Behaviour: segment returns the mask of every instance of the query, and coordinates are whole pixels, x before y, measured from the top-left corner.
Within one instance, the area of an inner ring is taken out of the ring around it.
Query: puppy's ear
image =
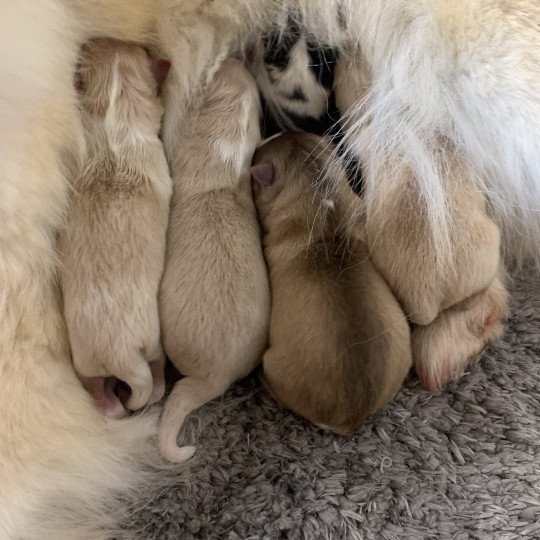
[[[84,89],[84,82],[83,77],[80,71],[78,69],[74,74],[73,84],[74,84],[75,89],[79,92],[83,91]]]
[[[273,185],[275,181],[275,169],[273,164],[269,163],[261,163],[259,164],[253,165],[250,169],[252,179],[262,186],[265,187]]]
[[[167,59],[152,59],[150,62],[150,68],[153,75],[158,85],[162,85],[166,78],[171,66],[171,61]]]

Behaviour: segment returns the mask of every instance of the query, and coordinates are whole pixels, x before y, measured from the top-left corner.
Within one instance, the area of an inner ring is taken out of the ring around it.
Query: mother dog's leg
[[[124,422],[107,424],[96,411],[72,370],[56,280],[55,255],[56,232],[62,221],[66,201],[67,183],[60,158],[77,155],[78,125],[72,79],[78,48],[76,30],[62,6],[50,0],[12,2],[7,0],[0,3],[0,48],[3,52],[0,73],[0,348],[0,412],[0,538],[97,538],[115,526],[115,519],[121,519],[119,495],[127,492],[144,479],[142,460],[150,451],[147,439],[153,432],[154,419],[144,416]]]

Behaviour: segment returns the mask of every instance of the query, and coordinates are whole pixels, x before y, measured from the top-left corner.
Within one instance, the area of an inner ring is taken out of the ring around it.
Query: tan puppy
[[[228,59],[217,73],[214,80],[207,88],[199,110],[185,127],[174,153],[176,157],[172,162],[174,190],[170,220],[165,271],[161,289],[160,302],[164,345],[167,355],[185,377],[177,383],[166,403],[162,416],[159,434],[159,445],[164,456],[173,461],[182,461],[190,457],[194,451],[193,447],[178,448],[176,442],[178,431],[187,415],[196,408],[221,394],[236,380],[248,374],[260,360],[267,338],[269,311],[269,289],[256,215],[252,199],[249,169],[252,156],[259,139],[259,101],[254,81],[240,62]]]
[[[447,251],[443,260],[434,235],[426,199],[412,169],[396,157],[396,165],[380,169],[381,181],[370,185],[369,178],[373,171],[367,169],[366,208],[366,233],[372,259],[396,295],[409,319],[418,326],[412,334],[413,354],[416,370],[424,386],[433,391],[438,391],[446,380],[461,375],[466,366],[477,360],[488,342],[503,334],[501,320],[507,309],[507,293],[502,281],[504,272],[501,267],[499,229],[487,214],[485,198],[476,181],[458,159],[448,140],[440,140],[447,153],[447,166],[440,171],[442,200],[449,225],[447,243],[452,249]],[[359,97],[368,94],[371,74],[359,56],[355,53],[342,56],[336,70],[335,88],[337,106],[344,115],[344,127],[349,128],[363,115],[362,109],[352,109]],[[369,155],[362,153],[358,156],[363,163],[369,163]],[[369,125],[362,136],[369,137]],[[390,185],[392,194],[385,193]]]
[[[74,182],[74,192],[65,229],[58,244],[62,255],[62,283],[65,311],[75,368],[94,397],[99,408],[108,416],[119,417],[124,415],[124,409],[105,377],[113,376],[129,384],[132,393],[126,405],[133,410],[160,399],[164,392],[163,369],[164,356],[161,350],[157,301],[159,280],[162,274],[171,183],[162,146],[158,136],[163,109],[157,96],[158,82],[166,73],[166,61],[151,61],[142,47],[104,39],[90,42],[84,49],[77,85],[80,90],[88,153],[81,172]]]
[[[405,316],[390,290],[371,262],[365,244],[350,236],[348,217],[359,201],[350,188],[342,171],[332,181],[331,198],[324,182],[316,183],[326,166],[330,151],[324,150],[325,140],[309,134],[286,134],[270,140],[256,152],[252,172],[255,181],[256,205],[263,225],[265,253],[269,269],[272,295],[272,308],[270,328],[270,346],[263,358],[264,380],[277,399],[292,410],[316,424],[340,433],[353,433],[376,412],[388,403],[398,392],[411,366],[410,334]]]

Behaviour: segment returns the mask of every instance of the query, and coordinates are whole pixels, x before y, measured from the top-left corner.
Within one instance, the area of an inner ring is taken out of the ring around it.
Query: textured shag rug
[[[432,395],[420,386],[413,372],[393,404],[380,413],[358,436],[350,438],[329,435],[278,407],[253,377],[236,386],[220,402],[214,402],[194,414],[183,434],[185,443],[197,443],[198,453],[176,484],[163,487],[160,495],[144,502],[133,517],[132,530],[141,530],[145,539],[223,538],[228,539],[446,539],[489,539],[540,538],[540,279],[521,277],[510,287],[513,291],[512,312],[503,341],[490,346],[480,364],[473,366],[461,380],[450,384],[440,395]]]

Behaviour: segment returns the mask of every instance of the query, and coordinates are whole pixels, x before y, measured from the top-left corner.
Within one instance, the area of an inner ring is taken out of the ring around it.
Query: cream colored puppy
[[[231,59],[225,62],[205,91],[197,112],[193,114],[175,148],[172,162],[173,192],[165,268],[160,297],[161,318],[165,351],[174,364],[185,377],[176,384],[164,407],[159,432],[159,446],[164,456],[173,461],[182,461],[190,457],[195,450],[191,447],[178,448],[176,441],[179,430],[188,413],[206,402],[221,395],[234,381],[248,374],[259,362],[267,337],[269,310],[269,285],[261,245],[260,234],[252,198],[249,168],[252,156],[259,139],[259,101],[254,81],[240,62]]]
[[[327,182],[318,182],[324,175],[330,155],[326,141],[313,135],[288,133],[270,140],[256,152],[252,172],[255,182],[256,204],[263,227],[265,254],[269,269],[272,297],[269,347],[263,358],[263,379],[277,400],[317,425],[345,434],[355,433],[370,417],[389,402],[400,389],[412,364],[409,326],[405,316],[393,294],[370,260],[367,247],[350,228],[349,216],[360,202],[348,184],[342,170]]]
[[[132,391],[126,406],[136,409],[161,398],[164,391],[163,367],[164,359],[160,343],[157,297],[163,266],[171,182],[162,146],[158,136],[163,109],[157,94],[159,80],[165,75],[166,61],[152,61],[141,47],[112,40],[93,40],[84,49],[77,84],[80,89],[83,121],[86,132],[87,155],[80,173],[73,183],[74,192],[66,225],[58,243],[62,258],[62,282],[65,315],[68,327],[74,365],[101,411],[112,417],[124,416],[124,409],[106,377],[114,376],[128,384]]]

